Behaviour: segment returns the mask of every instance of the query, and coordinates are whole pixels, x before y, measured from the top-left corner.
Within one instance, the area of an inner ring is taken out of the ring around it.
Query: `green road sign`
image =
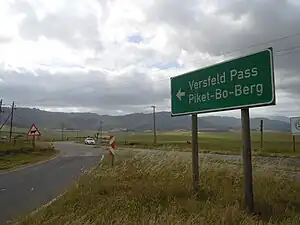
[[[194,71],[171,78],[171,112],[172,116],[187,115],[187,114],[211,112],[252,107],[256,107],[276,104],[275,97],[275,91],[273,65],[273,59],[272,48],[253,54],[224,62],[198,70]]]
[[[298,135],[300,134],[300,117],[294,117],[290,118],[291,131],[293,133],[291,134]]]

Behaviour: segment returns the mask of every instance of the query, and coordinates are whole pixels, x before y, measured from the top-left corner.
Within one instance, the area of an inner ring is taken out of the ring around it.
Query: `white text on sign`
[[[202,93],[192,93],[188,94],[188,104],[195,104],[204,103],[213,100],[220,100],[225,99],[231,96],[237,97],[250,95],[261,96],[263,95],[263,83],[238,84],[240,80],[250,79],[253,77],[259,76],[259,70],[255,67],[247,69],[243,70],[232,69],[228,72],[219,73],[215,76],[209,76],[205,79],[196,81],[194,80],[188,82],[190,91],[194,92],[195,90],[202,89],[214,86],[216,86],[213,92],[205,91]],[[226,84],[228,82],[233,83],[233,85],[230,85],[230,90],[228,87],[227,89],[217,88],[218,85],[222,84]]]

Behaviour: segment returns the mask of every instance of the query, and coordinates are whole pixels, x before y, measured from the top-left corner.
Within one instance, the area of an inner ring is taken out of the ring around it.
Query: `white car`
[[[92,138],[89,137],[85,139],[85,144],[88,145],[95,145],[95,140]]]

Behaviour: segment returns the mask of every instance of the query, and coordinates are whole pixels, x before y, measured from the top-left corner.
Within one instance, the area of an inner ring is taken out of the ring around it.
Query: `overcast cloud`
[[[89,111],[101,114],[122,114],[134,112],[149,112],[151,105],[157,105],[157,110],[170,110],[170,90],[169,77],[215,63],[225,59],[260,50],[272,46],[274,50],[277,104],[276,106],[255,109],[251,110],[252,115],[259,116],[272,115],[299,116],[300,106],[299,90],[300,82],[300,2],[296,0],[188,0],[184,2],[177,0],[153,0],[149,1],[131,0],[3,0],[0,5],[0,96],[7,105],[15,100],[18,106],[38,107],[49,110],[60,111]],[[239,116],[238,110],[220,113],[226,115]]]

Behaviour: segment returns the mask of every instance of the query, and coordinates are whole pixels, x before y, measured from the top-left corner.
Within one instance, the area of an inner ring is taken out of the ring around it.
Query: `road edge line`
[[[31,216],[37,213],[44,208],[50,205],[61,198],[64,195],[69,191],[67,190],[64,191],[64,192],[56,197],[55,197],[51,200],[38,208],[29,214]],[[86,174],[91,171],[96,170],[94,169],[98,168],[98,165],[95,166],[86,171],[85,170],[85,174]],[[100,164],[104,158],[104,155],[102,155],[102,157],[99,162],[98,164]]]
[[[30,213],[29,212],[28,216],[32,216],[39,212],[41,210],[49,206],[54,203],[54,202],[58,200],[64,195],[67,193],[70,187],[62,193],[50,200],[50,201],[39,207]],[[104,154],[103,154],[100,160],[97,164],[98,165],[94,166],[88,170],[84,172],[86,173],[84,174],[88,174],[87,173],[92,171],[98,168],[98,167],[103,160],[105,156]],[[16,222],[15,225],[21,224],[20,223],[20,222]],[[78,182],[78,179],[77,180]]]
[[[36,162],[36,163],[23,166],[21,166],[14,168],[1,172],[0,171],[0,175],[9,173],[14,172],[15,172],[25,169],[36,166],[40,164],[46,163],[50,161],[54,160],[60,156],[60,150],[55,149],[57,150],[55,151],[58,151],[55,155],[47,159],[40,161]]]

